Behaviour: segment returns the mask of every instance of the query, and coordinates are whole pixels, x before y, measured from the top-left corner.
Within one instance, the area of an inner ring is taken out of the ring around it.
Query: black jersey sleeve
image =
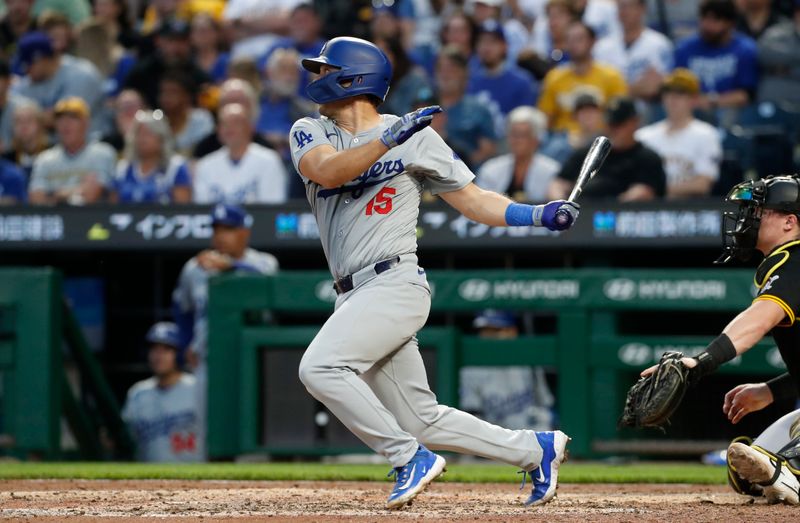
[[[786,314],[784,321],[779,326],[792,326],[800,314],[800,239],[786,244],[775,249],[758,267],[754,280],[757,290],[756,300],[768,300],[780,305]]]

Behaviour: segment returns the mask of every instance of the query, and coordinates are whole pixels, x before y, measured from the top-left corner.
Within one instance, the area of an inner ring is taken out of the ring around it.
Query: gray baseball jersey
[[[433,450],[441,449],[488,457],[531,470],[542,460],[542,451],[532,430],[508,430],[438,403],[435,394],[430,390],[415,334],[425,324],[430,308],[430,293],[424,271],[416,265],[416,227],[423,188],[439,193],[458,190],[468,185],[475,177],[435,132],[430,127],[415,134],[404,144],[390,150],[361,175],[337,188],[327,189],[303,176],[307,195],[318,224],[323,245],[331,271],[336,278],[352,273],[368,274],[371,264],[398,256],[401,260],[396,266],[357,284],[355,288],[338,296],[335,309],[303,355],[298,375],[310,394],[323,403],[348,429],[395,467],[406,465],[421,443]],[[383,129],[398,120],[396,116],[384,115],[381,126],[352,136],[327,118],[298,120],[292,128],[290,138],[294,164],[299,173],[299,160],[312,148],[326,144],[339,151],[360,146],[379,137]]]
[[[200,417],[196,402],[195,377],[184,373],[178,382],[171,387],[164,389],[159,387],[154,377],[137,383],[129,390],[122,412],[122,416],[129,428],[135,441],[137,460],[151,462],[193,462],[202,461],[204,455],[203,440],[200,436]]]
[[[405,143],[390,150],[356,179],[337,188],[326,189],[300,174],[299,163],[302,157],[317,146],[328,145],[339,151],[360,146],[379,137],[383,129],[399,119],[393,115],[383,115],[383,125],[352,136],[328,118],[305,118],[296,122],[292,128],[290,138],[292,157],[294,165],[306,185],[306,193],[319,227],[322,244],[332,273],[337,279],[369,265],[398,255],[416,252],[416,228],[422,191],[426,187],[434,194],[461,189],[473,180],[474,176],[437,133],[429,128],[417,133]]]

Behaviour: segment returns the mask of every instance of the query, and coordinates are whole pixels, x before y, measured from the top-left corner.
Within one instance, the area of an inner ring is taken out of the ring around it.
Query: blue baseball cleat
[[[532,493],[524,505],[533,506],[545,504],[555,496],[557,487],[558,471],[559,467],[567,458],[566,447],[571,438],[561,431],[535,432],[538,441],[543,451],[542,460],[539,467],[529,472],[533,484]]]
[[[446,463],[442,457],[430,451],[420,444],[416,453],[406,465],[392,469],[388,476],[396,475],[396,483],[387,501],[386,508],[391,509],[399,509],[412,500],[425,489],[427,485],[444,472]]]

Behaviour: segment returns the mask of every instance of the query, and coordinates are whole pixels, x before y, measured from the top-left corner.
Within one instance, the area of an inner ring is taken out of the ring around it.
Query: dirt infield
[[[657,521],[680,522],[753,522],[798,520],[798,507],[768,506],[762,501],[753,502],[721,486],[691,485],[561,485],[557,499],[546,506],[532,509],[520,505],[526,495],[511,484],[478,484],[436,483],[411,506],[399,512],[389,512],[381,509],[391,483],[339,482],[145,481],[26,480],[22,481],[0,481],[0,519],[22,521],[108,521],[123,522],[150,519],[169,521],[347,521],[470,521],[515,522],[532,516],[541,521],[582,521],[627,522]]]

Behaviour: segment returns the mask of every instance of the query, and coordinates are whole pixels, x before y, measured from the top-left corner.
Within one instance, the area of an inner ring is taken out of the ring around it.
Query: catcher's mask
[[[738,204],[737,210],[723,212],[722,227],[723,254],[714,263],[723,264],[734,258],[743,261],[748,261],[756,250],[763,209],[772,209],[780,212],[800,214],[800,178],[796,175],[768,176],[763,179],[743,182],[733,187],[726,196],[725,201]]]

